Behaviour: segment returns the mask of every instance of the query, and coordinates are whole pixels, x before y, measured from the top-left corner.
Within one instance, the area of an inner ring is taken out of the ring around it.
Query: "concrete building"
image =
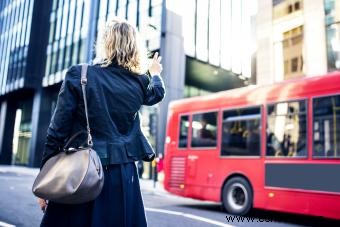
[[[257,25],[257,79],[258,84],[266,84],[293,78],[305,76],[321,75],[336,70],[340,70],[340,1],[336,0],[260,0],[258,4]]]
[[[163,76],[167,89],[167,95],[164,101],[158,106],[142,109],[144,130],[156,148],[157,152],[163,152],[167,112],[167,106],[171,100],[244,86],[255,80],[254,66],[255,40],[255,23],[256,1],[250,0],[140,0],[4,0],[0,2],[0,104],[0,163],[33,166],[39,166],[49,122],[55,107],[59,89],[67,69],[72,65],[84,62],[91,62],[94,57],[94,44],[107,20],[115,16],[123,17],[136,26],[144,36],[146,46],[150,52],[160,51],[163,58]]]

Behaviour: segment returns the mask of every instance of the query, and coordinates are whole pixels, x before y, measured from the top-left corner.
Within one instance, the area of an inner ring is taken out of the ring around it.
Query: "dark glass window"
[[[313,99],[313,156],[320,157],[340,157],[340,95],[318,98]]]
[[[307,132],[306,107],[306,101],[292,101],[290,102],[284,102],[271,105],[268,105],[267,110],[268,114],[267,121],[267,156],[293,157],[300,156],[307,156],[307,137],[306,130]]]
[[[210,112],[208,113],[203,113],[195,114],[193,115],[192,126],[192,137],[191,146],[194,147],[214,147],[216,146],[216,142],[217,120],[217,112]]]
[[[223,117],[221,149],[221,156],[256,156],[260,155],[260,144],[261,122],[261,111],[259,106],[254,108],[241,109],[233,110],[228,110],[223,112]]]
[[[64,68],[63,65],[65,59],[64,57],[65,49],[64,47],[60,49],[59,52],[58,57],[59,55],[58,60],[58,67],[57,71],[60,71]]]
[[[67,68],[71,65],[71,46],[69,45],[67,46],[66,47],[65,59],[65,63],[64,67]]]
[[[300,10],[300,2],[296,2],[295,1],[294,6],[295,11]]]
[[[46,65],[45,72],[45,76],[48,76],[50,74],[51,64],[51,53],[50,53],[48,54],[47,55]]]
[[[293,58],[291,61],[291,72],[297,72],[298,70],[298,58]]]
[[[79,60],[80,62],[84,62],[86,61],[86,57],[88,56],[86,56],[87,52],[86,54],[86,49],[87,39],[82,39],[81,42],[79,54]]]
[[[179,132],[179,141],[178,146],[181,148],[185,148],[187,147],[188,139],[189,120],[189,116],[185,115],[187,116],[182,116],[180,117]]]
[[[288,13],[292,13],[293,9],[292,5],[290,4],[288,7]]]
[[[78,57],[79,49],[80,41],[77,42],[73,44],[72,55],[72,65],[77,64],[79,61]]]

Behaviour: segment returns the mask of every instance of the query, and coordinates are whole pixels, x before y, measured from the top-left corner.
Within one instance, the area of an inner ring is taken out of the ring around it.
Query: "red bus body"
[[[327,75],[303,78],[265,86],[252,86],[225,91],[205,96],[195,97],[173,101],[169,106],[166,135],[164,167],[165,172],[164,187],[168,192],[185,197],[211,201],[221,202],[223,184],[233,176],[242,176],[248,180],[253,190],[253,198],[252,207],[256,208],[317,216],[340,219],[340,191],[322,191],[311,188],[307,190],[298,188],[266,186],[266,166],[277,164],[291,164],[320,166],[325,165],[338,168],[340,164],[340,155],[336,158],[313,158],[313,139],[312,104],[313,98],[334,95],[340,95],[340,72],[335,72]],[[267,116],[266,109],[268,104],[301,99],[307,100],[307,157],[301,158],[294,158],[266,157],[266,128]],[[222,135],[221,130],[222,112],[227,109],[248,107],[249,106],[261,106],[261,112],[261,149],[259,157],[222,157],[220,153]],[[179,119],[183,114],[189,116],[189,125],[191,126],[193,113],[217,111],[217,146],[213,148],[203,149],[192,148],[190,144],[192,134],[189,126],[188,145],[184,148],[179,148]],[[332,179],[335,183],[340,181],[340,172],[332,174]],[[321,177],[311,175],[310,178],[316,178]]]

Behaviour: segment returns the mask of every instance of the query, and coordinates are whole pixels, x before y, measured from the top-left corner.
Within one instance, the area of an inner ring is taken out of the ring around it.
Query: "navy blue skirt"
[[[105,177],[103,189],[100,195],[93,201],[88,203],[72,205],[61,204],[50,202],[42,220],[41,226],[49,227],[58,226],[63,226],[68,227],[79,226],[105,227],[109,226],[118,227],[124,227],[137,226],[143,227],[147,225],[143,202],[136,167],[134,163],[125,163],[127,164],[110,165],[104,168],[104,177]]]

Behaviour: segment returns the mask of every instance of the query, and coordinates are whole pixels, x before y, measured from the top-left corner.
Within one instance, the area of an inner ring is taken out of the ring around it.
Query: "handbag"
[[[88,113],[85,88],[87,83],[87,69],[88,65],[84,64],[81,70],[81,83],[84,102],[87,127],[87,147],[68,148],[68,146],[74,138],[82,132],[78,132],[70,138],[64,147],[64,152],[60,152],[56,155],[47,160],[36,178],[32,187],[33,194],[38,197],[59,203],[70,204],[75,204],[84,203],[95,199],[100,193],[103,187],[104,179],[103,170],[100,159],[97,154],[92,148],[93,144],[89,126]]]

